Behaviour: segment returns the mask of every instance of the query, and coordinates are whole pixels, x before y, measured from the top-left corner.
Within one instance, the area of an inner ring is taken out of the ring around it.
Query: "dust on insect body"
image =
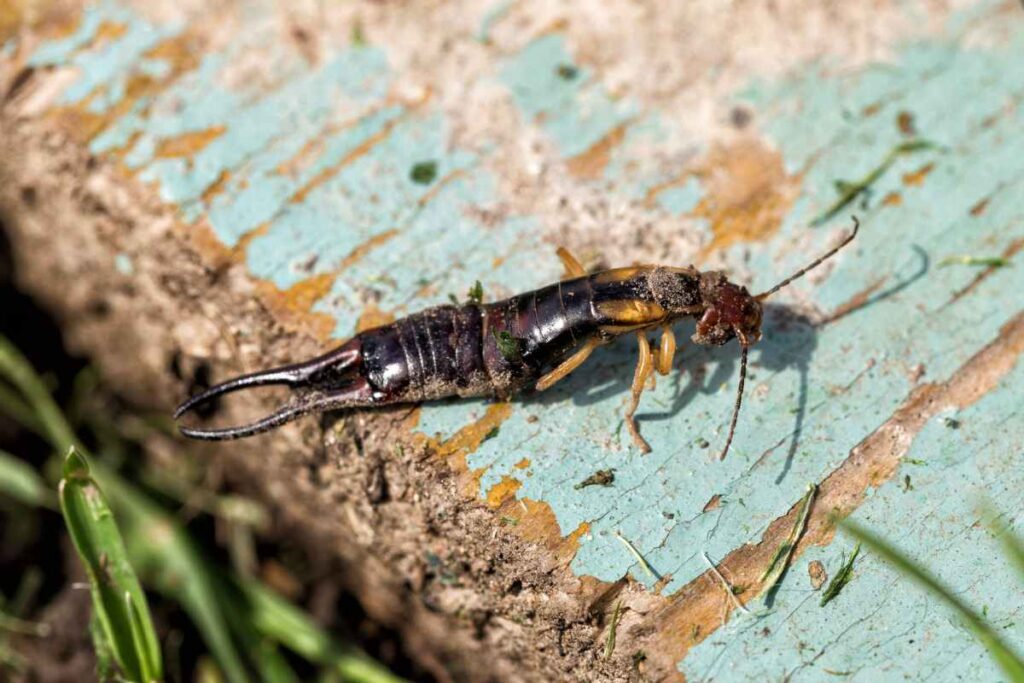
[[[563,280],[501,301],[485,303],[479,282],[470,289],[468,300],[434,307],[360,333],[333,350],[315,359],[236,377],[186,400],[175,412],[175,419],[226,393],[257,386],[284,385],[295,391],[293,397],[272,414],[247,425],[223,428],[181,427],[185,436],[211,440],[246,437],[273,429],[308,413],[459,397],[509,397],[528,390],[545,391],[577,369],[596,349],[627,333],[637,338],[639,354],[624,422],[641,452],[652,450],[637,428],[634,417],[643,392],[653,373],[668,375],[678,345],[671,325],[688,317],[696,320],[695,344],[721,346],[736,338],[741,352],[739,384],[726,440],[719,457],[724,459],[733,440],[746,381],[748,348],[761,339],[763,301],[829,258],[853,240],[860,226],[854,217],[854,229],[840,244],[764,293],[753,295],[718,271],[699,271],[693,267],[642,265],[589,272],[563,247],[556,251],[566,270]],[[660,330],[660,340],[652,346],[647,333]]]

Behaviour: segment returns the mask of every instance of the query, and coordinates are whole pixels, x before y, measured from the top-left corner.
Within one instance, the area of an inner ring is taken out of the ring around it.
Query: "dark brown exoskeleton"
[[[239,438],[270,430],[309,412],[431,400],[453,396],[506,398],[525,389],[545,390],[579,367],[597,347],[624,333],[634,332],[639,342],[639,358],[632,385],[632,398],[625,421],[636,444],[646,453],[651,449],[638,431],[633,417],[651,372],[669,373],[677,344],[671,326],[687,316],[697,319],[694,343],[720,346],[737,337],[742,351],[738,391],[726,442],[720,457],[725,458],[731,444],[743,396],[749,347],[761,338],[762,301],[835,254],[855,237],[860,226],[854,217],[854,229],[838,246],[762,294],[751,296],[745,287],[730,283],[723,272],[649,265],[613,269],[587,274],[576,258],[563,248],[558,249],[569,279],[498,302],[438,306],[356,335],[336,349],[309,361],[245,375],[219,384],[183,403],[175,412],[175,420],[205,401],[235,390],[266,385],[286,385],[297,391],[295,397],[276,412],[250,425],[217,429],[180,428],[185,436],[210,440]],[[652,350],[646,332],[661,328],[660,345]]]

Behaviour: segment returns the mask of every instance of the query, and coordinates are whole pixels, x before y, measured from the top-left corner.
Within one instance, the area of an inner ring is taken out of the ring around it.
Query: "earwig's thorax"
[[[684,315],[691,315],[698,311],[702,308],[702,299],[700,287],[700,273],[693,268],[654,267],[647,275],[648,285],[655,302],[661,306],[674,318]]]

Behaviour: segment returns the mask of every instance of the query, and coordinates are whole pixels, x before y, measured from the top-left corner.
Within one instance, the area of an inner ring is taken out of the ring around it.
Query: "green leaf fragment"
[[[519,361],[521,357],[520,344],[520,340],[515,337],[505,330],[493,330],[493,335],[496,341],[497,347],[500,353],[506,361],[513,362]]]
[[[434,181],[437,175],[438,169],[438,165],[436,161],[431,160],[415,163],[410,172],[410,179],[417,184],[428,185]]]
[[[823,607],[836,597],[842,590],[852,577],[852,573],[853,565],[860,551],[861,544],[857,543],[850,557],[844,561],[841,567],[832,579],[826,588],[818,605]]]
[[[483,297],[483,289],[480,281],[478,279],[468,291],[467,296],[469,301],[478,304],[482,303]]]

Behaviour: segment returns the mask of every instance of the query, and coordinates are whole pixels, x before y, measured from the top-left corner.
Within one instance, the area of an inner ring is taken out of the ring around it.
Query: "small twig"
[[[653,569],[650,565],[634,546],[624,537],[617,531],[613,532],[617,538],[621,541],[643,568],[650,576],[653,580],[657,581],[661,578]]]
[[[738,598],[734,592],[732,587],[710,559],[706,552],[702,552],[702,555],[709,568],[722,584],[726,592],[736,607],[740,610],[747,614],[752,614]]]

